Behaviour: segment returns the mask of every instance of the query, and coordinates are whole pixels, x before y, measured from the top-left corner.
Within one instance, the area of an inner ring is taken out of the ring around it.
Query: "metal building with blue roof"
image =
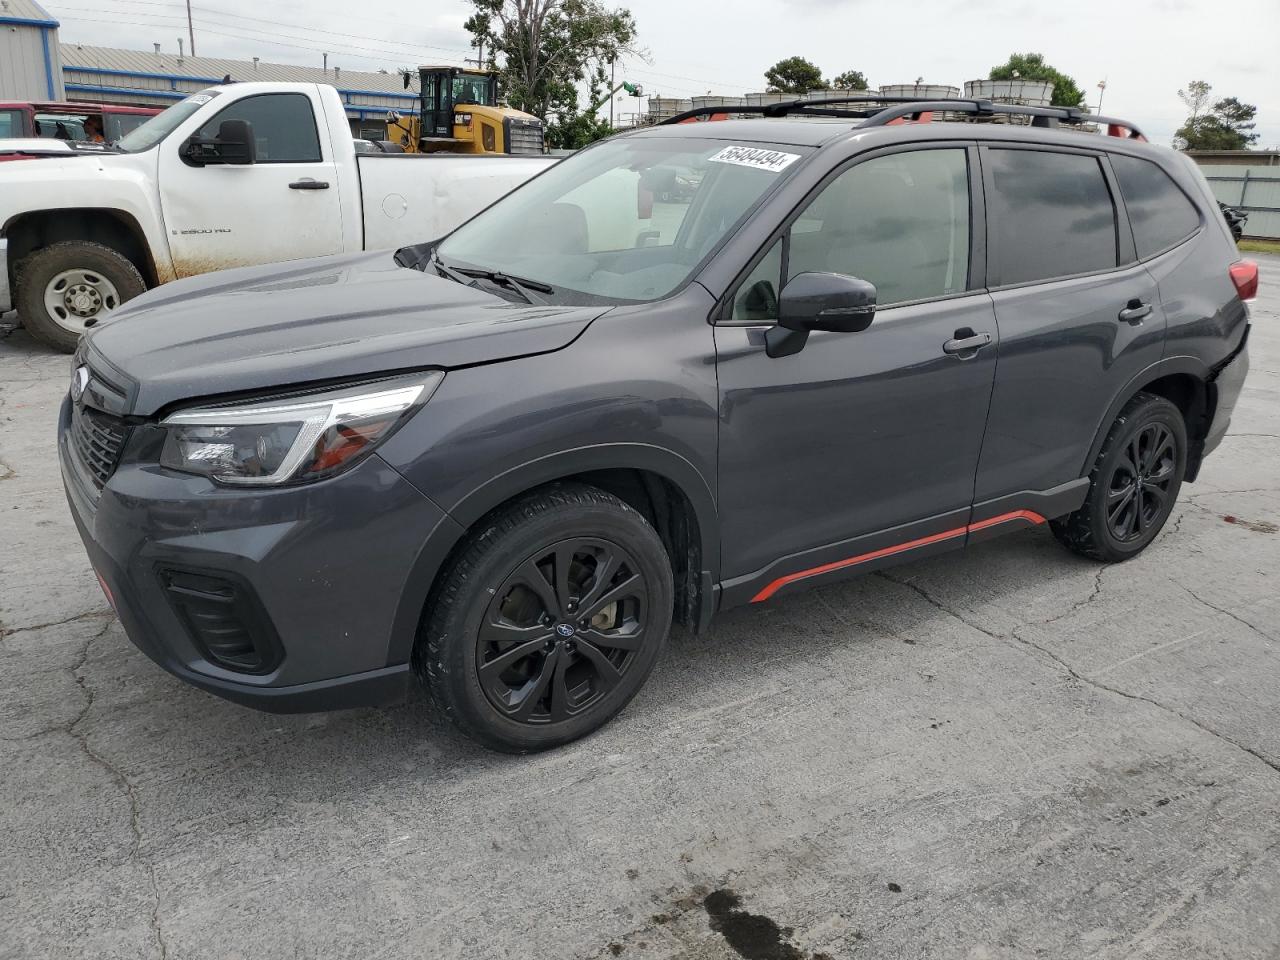
[[[0,0],[0,99],[15,100],[60,100],[65,98],[63,74],[58,38],[59,22],[34,0]]]

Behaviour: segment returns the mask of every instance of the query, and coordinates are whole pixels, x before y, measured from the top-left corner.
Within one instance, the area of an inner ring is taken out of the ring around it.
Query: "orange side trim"
[[[752,598],[751,603],[763,602],[773,596],[777,591],[794,582],[890,556],[923,546],[948,540],[1013,520],[1025,520],[1036,525],[1046,523],[1046,518],[1032,511],[1019,510],[994,517],[972,524],[906,542],[783,576],[771,582]]]
[[[1019,519],[1025,520],[1036,526],[1047,522],[1045,517],[1029,510],[1020,510],[1000,515],[969,525],[967,531],[972,532],[984,529],[1003,523]]]

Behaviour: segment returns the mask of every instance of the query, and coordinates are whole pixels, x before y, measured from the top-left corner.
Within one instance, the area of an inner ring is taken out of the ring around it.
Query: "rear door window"
[[[1031,150],[989,148],[984,156],[988,180],[988,235],[993,253],[991,284],[997,286],[1048,280],[1115,268],[1118,262],[1116,209],[1098,158],[1092,155]]]
[[[1113,154],[1111,161],[1133,230],[1138,258],[1146,259],[1178,244],[1200,228],[1200,217],[1194,205],[1159,165],[1143,159]]]

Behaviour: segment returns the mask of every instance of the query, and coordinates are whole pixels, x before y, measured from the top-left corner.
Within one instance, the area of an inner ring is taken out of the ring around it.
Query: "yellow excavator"
[[[398,143],[409,153],[446,152],[472,154],[541,154],[545,152],[543,123],[538,117],[498,104],[498,77],[496,72],[447,66],[421,66],[418,71],[419,89],[418,116],[402,117],[394,113],[388,115],[388,140]],[[402,75],[408,90],[414,77],[406,70]]]

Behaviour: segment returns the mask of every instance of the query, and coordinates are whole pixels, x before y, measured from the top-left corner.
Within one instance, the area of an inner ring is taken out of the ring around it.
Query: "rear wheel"
[[[469,736],[495,749],[511,752],[537,751],[566,743],[601,727],[625,706],[646,680],[670,631],[673,591],[670,563],[659,537],[641,515],[614,496],[591,486],[555,485],[522,498],[479,525],[479,531],[444,576],[415,651],[414,666],[432,701]]]
[[[1096,559],[1114,563],[1135,556],[1154,540],[1174,507],[1186,467],[1187,446],[1186,427],[1181,411],[1169,400],[1152,394],[1139,393],[1124,407],[1107,436],[1091,474],[1087,499],[1079,510],[1050,524],[1055,536],[1072,551]]]
[[[87,241],[71,241],[53,244],[26,257],[18,266],[16,303],[23,326],[37,339],[62,352],[73,352],[88,323],[100,320],[126,301],[145,291],[145,282],[134,265],[125,257],[110,247]]]

